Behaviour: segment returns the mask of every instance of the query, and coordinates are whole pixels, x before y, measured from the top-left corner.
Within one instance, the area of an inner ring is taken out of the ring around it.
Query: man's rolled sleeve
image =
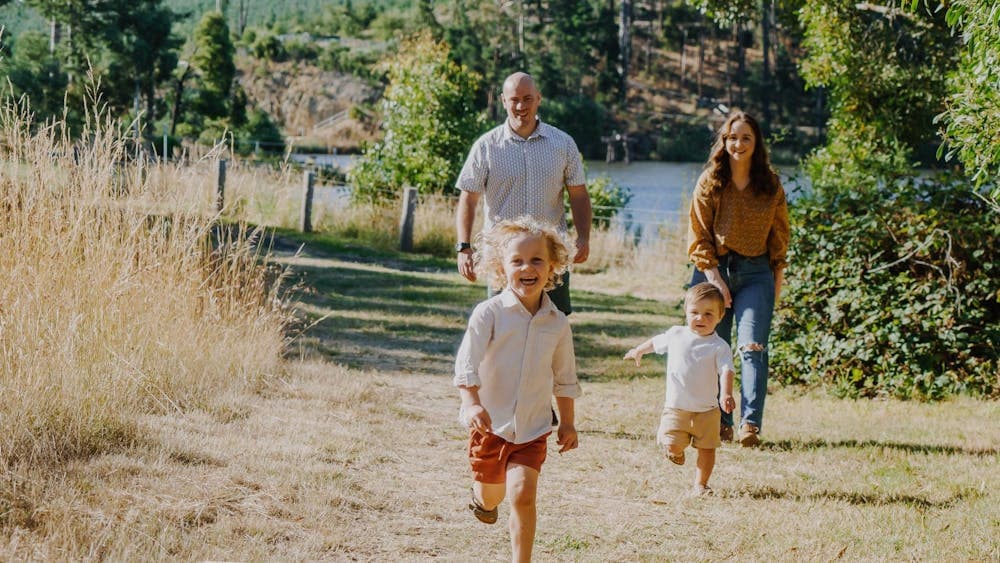
[[[480,193],[484,192],[489,168],[488,165],[488,156],[486,150],[486,144],[482,138],[475,142],[464,164],[455,185],[459,190]]]
[[[553,356],[553,396],[559,397],[578,398],[582,393],[576,373],[575,354],[573,344],[571,327],[567,323],[561,334]]]

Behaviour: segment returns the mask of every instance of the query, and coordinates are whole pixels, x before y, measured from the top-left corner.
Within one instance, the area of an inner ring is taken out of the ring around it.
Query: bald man
[[[537,116],[541,95],[532,77],[524,72],[518,72],[507,77],[503,84],[501,99],[507,114],[505,122],[485,134],[474,143],[457,181],[460,196],[456,216],[458,272],[470,281],[476,281],[472,257],[472,230],[479,199],[484,198],[484,230],[490,229],[496,222],[525,215],[550,223],[563,233],[567,232],[564,200],[568,196],[576,237],[575,263],[583,263],[588,257],[592,210],[580,154],[574,140],[566,133],[541,121]],[[568,271],[563,277],[563,283],[548,294],[554,305],[566,315],[572,313]]]

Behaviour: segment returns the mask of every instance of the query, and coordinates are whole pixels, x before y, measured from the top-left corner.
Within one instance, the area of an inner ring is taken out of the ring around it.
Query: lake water
[[[586,166],[588,179],[606,176],[619,185],[629,189],[633,197],[624,210],[624,218],[639,231],[648,226],[676,221],[680,215],[687,213],[687,206],[696,181],[703,168],[703,163],[684,163],[645,161],[633,162],[627,165],[621,162],[587,161]],[[310,162],[320,165],[337,167],[346,170],[352,165],[355,155],[316,155],[294,154],[290,157],[299,162]],[[327,200],[343,195],[343,188],[334,193],[322,188],[317,190],[317,196]],[[783,180],[787,181],[786,172],[780,169]]]

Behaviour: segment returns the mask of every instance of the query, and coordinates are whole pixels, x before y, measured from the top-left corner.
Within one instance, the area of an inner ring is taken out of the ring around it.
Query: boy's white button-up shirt
[[[494,434],[509,442],[519,444],[533,441],[551,430],[551,400],[552,396],[577,398],[581,393],[577,378],[571,328],[567,317],[555,308],[548,296],[543,294],[541,306],[533,317],[511,290],[507,290],[477,305],[470,317],[468,327],[456,357],[453,383],[457,386],[478,387],[480,401],[490,416]],[[468,423],[464,408],[459,415],[460,422]]]
[[[714,332],[707,336],[701,336],[686,326],[675,326],[652,338],[654,351],[658,354],[667,354],[665,406],[693,412],[705,412],[720,406],[718,397],[722,376],[728,371],[734,371],[730,346]]]

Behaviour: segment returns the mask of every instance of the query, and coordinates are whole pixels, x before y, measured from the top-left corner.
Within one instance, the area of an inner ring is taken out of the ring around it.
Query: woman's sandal
[[[680,465],[684,465],[685,461],[685,454],[683,451],[678,454],[673,454],[668,451],[666,455],[669,461],[675,464]]]
[[[498,510],[496,506],[491,510],[484,509],[479,503],[475,496],[474,489],[470,489],[471,497],[472,502],[468,506],[476,518],[480,521],[487,524],[494,524],[498,519]]]

